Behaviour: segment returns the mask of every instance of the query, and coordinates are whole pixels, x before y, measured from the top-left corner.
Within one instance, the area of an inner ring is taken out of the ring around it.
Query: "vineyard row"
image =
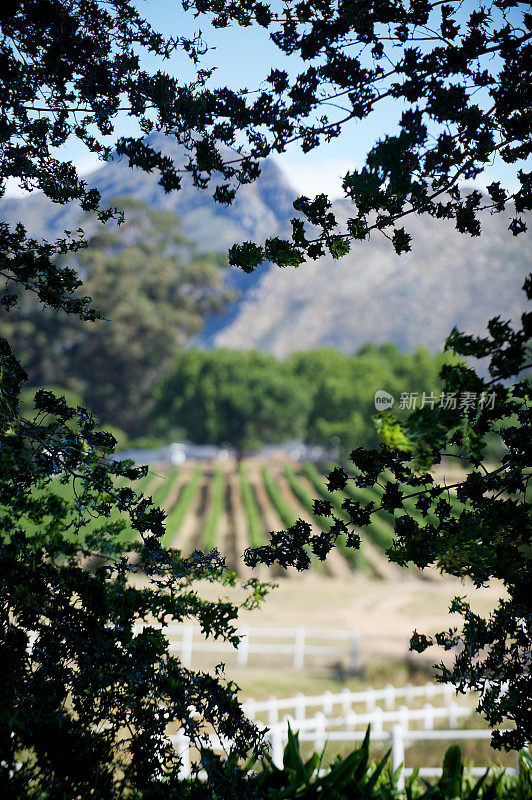
[[[242,554],[247,547],[258,547],[268,542],[268,531],[286,529],[300,517],[310,523],[314,531],[329,529],[330,521],[314,514],[314,499],[319,498],[330,501],[335,514],[348,523],[349,517],[341,503],[347,498],[379,504],[379,491],[367,488],[361,489],[348,484],[344,493],[327,491],[324,477],[313,464],[296,465],[274,462],[261,464],[251,460],[239,464],[206,462],[171,467],[167,470],[152,470],[132,488],[149,496],[166,511],[166,533],[163,542],[166,546],[176,547],[186,554],[196,549],[207,551],[217,547],[226,557],[228,566],[242,575],[246,575],[246,568],[242,561]],[[379,511],[362,537],[363,542],[359,552],[347,547],[345,539],[339,538],[337,550],[323,563],[313,560],[313,568],[324,573],[345,578],[352,569],[368,570],[379,575],[387,564],[383,551],[391,545],[393,534],[393,519],[388,512]],[[68,500],[73,497],[71,487],[58,485],[56,491]],[[103,519],[90,520],[85,530],[93,530],[103,524]],[[133,532],[125,525],[122,535],[126,542],[132,538]],[[120,518],[115,510],[110,521],[117,522]],[[416,517],[418,513],[414,507],[407,509]]]

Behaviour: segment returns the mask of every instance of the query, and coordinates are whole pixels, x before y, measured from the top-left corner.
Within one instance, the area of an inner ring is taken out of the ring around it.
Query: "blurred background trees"
[[[256,450],[265,444],[297,439],[329,448],[339,444],[344,456],[356,445],[374,446],[377,442],[377,430],[372,421],[377,412],[374,401],[375,391],[384,390],[394,395],[398,416],[406,417],[407,409],[401,409],[401,394],[417,393],[419,405],[424,394],[437,393],[441,384],[438,376],[442,365],[449,357],[441,354],[433,355],[421,347],[413,353],[401,353],[392,343],[380,346],[368,345],[351,357],[331,348],[303,351],[281,360],[257,351],[233,351],[222,349],[214,351],[189,350],[180,357],[166,379],[154,389],[157,399],[152,416],[160,435],[202,443],[231,444],[239,450]]]
[[[89,219],[88,247],[79,252],[74,262],[87,292],[104,318],[86,322],[77,317],[64,315],[49,307],[43,309],[36,298],[28,293],[17,308],[9,312],[0,310],[0,335],[8,335],[29,374],[29,386],[58,385],[77,394],[98,417],[130,435],[142,434],[151,408],[151,393],[154,384],[182,351],[187,340],[201,330],[205,317],[220,311],[232,295],[224,286],[222,278],[226,260],[222,254],[198,254],[195,245],[181,233],[178,220],[172,213],[155,210],[132,198],[119,198],[115,201],[127,217],[120,226],[102,228]]]

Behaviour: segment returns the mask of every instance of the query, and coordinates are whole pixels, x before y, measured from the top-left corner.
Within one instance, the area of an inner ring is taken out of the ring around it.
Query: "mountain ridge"
[[[213,346],[258,347],[283,357],[296,350],[329,345],[348,353],[356,352],[366,342],[377,344],[392,340],[401,350],[411,350],[421,343],[433,351],[440,349],[453,327],[477,335],[485,334],[487,320],[496,316],[516,322],[527,305],[521,286],[530,269],[532,250],[530,238],[513,236],[508,232],[504,214],[485,219],[482,237],[472,238],[458,233],[451,222],[413,216],[407,225],[413,237],[412,251],[396,256],[388,239],[376,232],[369,241],[353,243],[351,253],[336,262],[329,255],[304,264],[296,270],[268,270],[241,303],[238,316],[213,337]],[[342,201],[332,204],[338,219],[349,216],[348,204]]]
[[[349,254],[337,262],[328,256],[304,264],[296,270],[267,265],[250,276],[231,268],[226,281],[242,295],[223,315],[210,320],[198,342],[204,347],[258,348],[282,357],[297,350],[329,344],[351,354],[367,342],[393,341],[404,351],[421,344],[436,351],[454,326],[479,336],[492,316],[516,320],[526,305],[520,288],[530,268],[532,249],[529,236],[511,237],[505,213],[484,217],[482,237],[473,238],[458,233],[451,222],[423,217],[412,217],[407,226],[413,237],[413,250],[398,257],[387,239],[376,231],[368,242],[355,242]],[[85,179],[100,190],[104,204],[119,196],[131,195],[154,207],[171,211],[179,217],[184,233],[195,242],[199,250],[225,252],[235,242],[288,235],[296,193],[278,166],[270,160],[263,161],[261,177],[253,184],[242,186],[231,206],[225,207],[215,203],[206,191],[195,189],[186,174],[181,191],[168,194],[158,185],[158,174],[129,168],[125,157],[107,163]],[[80,209],[76,204],[55,205],[38,193],[25,198],[0,199],[0,218],[9,223],[22,222],[33,237],[50,239],[80,225]],[[184,150],[171,139],[159,136],[151,142],[178,163],[183,163]],[[350,213],[349,201],[339,200],[332,205],[338,219],[344,225]]]

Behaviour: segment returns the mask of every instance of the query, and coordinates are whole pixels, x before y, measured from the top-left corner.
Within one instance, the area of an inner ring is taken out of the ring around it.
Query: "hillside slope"
[[[158,183],[159,175],[157,171],[147,173],[137,168],[129,169],[127,157],[117,157],[84,178],[88,184],[99,189],[104,205],[121,196],[133,196],[156,208],[172,211],[180,218],[183,232],[196,242],[201,251],[224,252],[236,241],[254,238],[262,240],[269,236],[280,234],[293,214],[292,203],[297,195],[273,161],[264,162],[261,176],[255,183],[241,187],[232,205],[228,207],[215,203],[207,190],[202,192],[193,187],[191,177],[184,174],[180,192],[165,193]],[[78,203],[72,203],[62,206],[51,202],[41,193],[34,193],[27,197],[13,197],[0,200],[0,219],[12,224],[21,221],[32,236],[50,239],[62,234],[65,229],[76,230],[83,220]],[[185,161],[185,149],[170,138],[157,134],[150,138],[150,143],[181,166]]]
[[[213,337],[213,345],[237,348],[259,347],[281,357],[291,352],[328,344],[350,354],[367,342],[380,343],[393,340],[405,352],[421,343],[434,351],[440,348],[453,326],[477,334],[483,333],[488,319],[496,315],[516,320],[525,308],[524,294],[520,290],[532,262],[532,239],[525,234],[515,239],[507,230],[508,220],[505,213],[484,219],[482,237],[473,238],[459,234],[450,222],[419,218],[411,220],[408,227],[414,238],[413,251],[397,257],[386,237],[374,232],[370,241],[353,245],[352,251],[339,262],[327,256],[296,269],[268,269],[241,304],[238,315]],[[338,200],[336,206],[337,218],[348,213],[348,204]]]
[[[423,218],[412,219],[407,226],[414,237],[413,251],[398,257],[385,237],[374,232],[370,241],[354,245],[350,254],[337,263],[327,257],[302,265],[298,270],[267,267],[249,277],[236,270],[229,270],[226,281],[243,293],[224,316],[208,322],[200,343],[206,347],[259,348],[283,357],[290,352],[328,344],[351,354],[366,342],[394,341],[404,351],[423,343],[432,350],[439,349],[453,326],[475,333],[483,333],[487,319],[495,315],[516,319],[525,305],[520,288],[532,262],[532,244],[530,236],[511,237],[506,213],[483,218],[483,236],[475,239],[458,234],[451,223]],[[105,203],[122,194],[137,197],[156,207],[171,210],[180,217],[183,230],[203,250],[225,251],[233,242],[285,235],[294,212],[291,205],[296,194],[275,162],[265,161],[259,181],[241,189],[231,207],[216,205],[207,192],[197,191],[185,178],[182,191],[166,195],[157,182],[157,174],[128,168],[126,159],[117,159],[93,173],[87,180],[99,188]],[[26,198],[10,198],[0,201],[0,218],[10,223],[22,221],[34,237],[54,238],[66,228],[75,230],[82,220],[77,205],[55,206],[38,193]],[[169,139],[154,137],[153,144],[178,162],[183,161],[183,151]],[[335,205],[338,218],[349,217],[349,203],[339,200]]]

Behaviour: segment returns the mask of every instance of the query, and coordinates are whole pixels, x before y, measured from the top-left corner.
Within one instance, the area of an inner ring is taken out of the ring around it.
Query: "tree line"
[[[348,452],[356,445],[374,446],[378,441],[372,419],[376,412],[373,395],[380,389],[391,394],[402,417],[407,407],[400,408],[402,395],[413,395],[419,402],[442,388],[437,374],[448,357],[419,348],[413,353],[401,353],[393,344],[367,345],[351,357],[329,347],[297,353],[282,361],[261,352],[186,350],[187,341],[201,330],[206,318],[225,309],[234,295],[224,287],[225,256],[213,253],[202,254],[181,232],[179,219],[170,212],[154,210],[135,198],[121,197],[116,199],[126,218],[120,226],[97,227],[91,215],[82,221],[87,228],[87,246],[75,256],[76,268],[104,318],[88,321],[59,313],[51,307],[43,309],[33,294],[27,293],[10,313],[0,306],[0,334],[8,335],[30,378],[20,396],[24,413],[32,414],[37,389],[53,389],[74,405],[85,405],[117,439],[119,446],[181,438],[198,443],[229,444],[240,451],[255,450],[265,444],[299,439]]]
[[[230,444],[240,452],[256,450],[265,444],[297,439],[348,454],[356,445],[375,446],[379,439],[373,419],[376,415],[375,393],[382,389],[392,395],[399,416],[405,418],[411,402],[423,403],[423,398],[439,398],[441,390],[439,372],[447,357],[442,354],[433,355],[420,346],[414,353],[402,353],[395,345],[388,343],[380,346],[368,344],[351,357],[329,347],[294,353],[283,361],[257,350],[241,351],[223,349],[212,351],[190,349],[180,356],[166,378],[156,385],[153,415],[158,432],[166,438],[184,438],[197,443]]]
[[[137,436],[143,432],[152,407],[151,397],[154,384],[174,361],[189,338],[201,331],[206,317],[222,310],[233,295],[223,285],[223,274],[227,259],[220,253],[199,253],[195,245],[181,231],[179,221],[173,213],[150,208],[143,202],[130,197],[118,197],[115,201],[125,218],[120,225],[98,226],[93,214],[79,217],[87,232],[87,244],[71,261],[100,314],[100,319],[88,320],[59,313],[51,306],[44,307],[31,291],[21,297],[17,307],[8,311],[0,305],[0,336],[8,336],[29,377],[23,397],[26,409],[30,411],[35,389],[52,386],[68,392],[70,398],[85,405],[113,430],[122,445],[128,436]],[[57,255],[57,266],[66,266],[66,255]],[[12,283],[6,286],[6,293],[12,288]]]

